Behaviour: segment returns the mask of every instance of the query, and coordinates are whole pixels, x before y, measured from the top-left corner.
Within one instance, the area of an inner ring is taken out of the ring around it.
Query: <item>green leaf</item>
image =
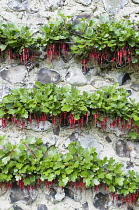
[[[2,160],[2,162],[6,165],[10,159],[10,156],[6,156],[8,157],[4,157]]]
[[[7,181],[5,182],[7,182],[11,180],[12,179],[12,175],[11,174],[7,174],[1,173],[0,176],[0,180],[3,182]]]
[[[76,170],[73,170],[75,171],[71,174],[70,175],[70,180],[73,182],[75,182],[78,177],[78,174]]]
[[[93,180],[90,179],[92,178],[83,178],[83,182],[84,182],[86,187],[89,187],[91,185],[91,181],[93,184]]]
[[[137,55],[139,55],[139,49],[137,49],[135,50]]]
[[[61,109],[62,111],[66,111],[69,112],[70,111],[72,107],[70,105],[64,104],[62,108]]]
[[[7,47],[7,45],[1,44],[0,43],[0,47],[1,51],[4,51]]]
[[[135,41],[132,40],[128,42],[131,47],[134,47],[136,45]]]
[[[111,185],[109,187],[110,192],[115,192],[115,187]]]
[[[0,157],[4,156],[5,154],[3,150],[1,148],[0,150]]]
[[[117,177],[119,178],[115,178],[115,183],[120,186],[123,186],[124,182],[125,179],[122,177]]]
[[[26,165],[20,169],[19,170],[18,172],[22,174],[22,173],[26,173],[28,168],[29,168],[29,165]]]
[[[24,185],[30,185],[31,183],[30,178],[24,178]]]
[[[56,175],[52,173],[48,175],[48,181],[50,181],[54,180],[55,176]]]
[[[56,170],[55,173],[56,175],[60,175],[60,170]]]
[[[22,109],[21,112],[22,118],[28,118],[28,112],[26,110]]]
[[[7,113],[5,111],[1,110],[0,111],[0,118],[4,118],[2,117]]]
[[[72,154],[74,154],[76,151],[76,147],[75,149],[74,145],[70,144],[68,147],[69,152]]]
[[[16,111],[15,109],[9,109],[8,113],[13,115],[17,112]]]
[[[106,174],[106,178],[110,180],[112,180],[112,174],[108,173],[110,174]]]
[[[63,187],[66,186],[67,182],[68,184],[69,179],[70,178],[66,177],[61,180],[59,180],[59,186],[62,186],[60,187],[64,186]]]
[[[137,63],[138,61],[139,60],[135,57],[132,57],[132,63]]]
[[[65,171],[67,174],[71,174],[73,171],[73,169],[67,168],[66,167]]]
[[[18,169],[21,169],[23,165],[22,163],[17,163],[16,166]]]
[[[36,138],[33,136],[29,137],[28,137],[26,141],[30,144],[33,144],[33,146],[36,142]]]
[[[134,121],[139,121],[139,117],[137,116],[133,116]]]
[[[86,35],[90,37],[93,35],[94,31],[92,27],[88,27],[85,32],[85,36]]]
[[[74,117],[75,120],[79,120],[80,118],[80,114],[75,114]]]
[[[122,194],[125,196],[129,194],[129,190],[123,188],[121,191],[121,195]]]
[[[132,132],[129,132],[129,137],[132,139],[137,139],[139,136],[139,134],[134,131],[130,131]]]
[[[36,177],[32,175],[30,177],[30,181],[31,183],[35,183]]]
[[[105,173],[100,173],[99,175],[98,173],[98,178],[103,179],[104,179],[105,175]]]
[[[50,112],[48,108],[46,107],[42,107],[42,112],[46,113],[47,114]]]
[[[100,183],[98,179],[92,179],[92,183],[95,185],[99,185]]]

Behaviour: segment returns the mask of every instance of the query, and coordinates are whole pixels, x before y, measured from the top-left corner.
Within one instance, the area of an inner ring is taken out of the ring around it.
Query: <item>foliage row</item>
[[[109,20],[101,16],[100,19],[90,18],[89,19],[66,16],[60,13],[59,14],[55,21],[49,21],[47,25],[45,25],[38,30],[39,32],[34,33],[29,30],[29,27],[25,26],[21,27],[16,26],[12,23],[0,23],[0,42],[1,56],[4,51],[8,50],[8,59],[19,59],[25,64],[34,57],[40,53],[35,50],[41,47],[45,47],[46,51],[47,60],[51,61],[61,55],[68,56],[68,52],[70,48],[73,55],[77,55],[81,60],[85,70],[89,60],[96,64],[111,63],[113,67],[116,65],[118,67],[128,64],[138,62],[139,48],[139,31],[135,29],[134,25],[128,20],[122,20],[118,21],[114,20]],[[138,26],[138,22],[136,26]]]
[[[128,93],[125,89],[121,88],[117,88],[116,86],[105,87],[101,90],[97,90],[92,93],[89,93],[85,91],[81,94],[77,88],[73,87],[66,86],[62,87],[58,87],[54,84],[50,84],[44,85],[38,82],[35,83],[35,88],[29,89],[25,88],[15,89],[11,90],[11,94],[5,96],[0,104],[0,117],[2,120],[2,126],[6,127],[9,120],[14,124],[19,125],[19,124],[24,128],[26,118],[31,125],[33,118],[38,122],[48,120],[52,122],[54,126],[59,123],[62,126],[70,126],[74,128],[78,125],[82,127],[89,122],[95,126],[99,126],[100,125],[103,131],[109,126],[114,129],[114,128],[119,127],[123,132],[123,134],[129,133],[130,137],[134,139],[138,137],[139,129],[139,103],[135,103],[134,99],[128,98]]]
[[[34,137],[31,137],[27,139],[23,139],[17,144],[11,144],[10,141],[1,137],[0,143],[4,148],[0,150],[0,174],[1,172],[0,181],[2,183],[12,183],[16,181],[21,187],[40,184],[42,182],[46,183],[47,187],[54,182],[58,183],[59,186],[63,187],[69,184],[74,184],[75,187],[95,187],[95,189],[104,183],[110,191],[116,194],[120,194],[125,196],[129,194],[136,193],[139,188],[139,174],[133,171],[129,170],[127,174],[123,171],[123,165],[120,163],[116,163],[113,158],[108,159],[106,156],[103,160],[98,158],[94,148],[82,148],[79,143],[70,143],[66,154],[58,153],[55,147],[48,148],[43,144],[42,140]]]

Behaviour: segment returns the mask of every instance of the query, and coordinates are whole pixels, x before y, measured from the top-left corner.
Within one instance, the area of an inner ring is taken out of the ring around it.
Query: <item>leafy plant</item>
[[[3,128],[7,126],[8,121],[10,121],[16,125],[21,125],[23,129],[25,125],[25,118],[32,125],[32,119],[35,119],[39,126],[40,121],[44,121],[48,120],[52,122],[55,127],[56,124],[65,125],[69,125],[74,128],[78,125],[82,127],[89,122],[95,126],[100,126],[104,132],[107,127],[115,128],[119,127],[124,135],[130,132],[130,137],[135,139],[135,135],[132,134],[138,133],[139,125],[139,103],[135,103],[135,101],[127,97],[128,95],[127,91],[122,88],[116,88],[116,86],[105,87],[101,90],[98,90],[91,94],[84,91],[81,95],[80,91],[74,87],[58,87],[53,84],[43,85],[37,81],[35,84],[36,88],[30,89],[23,88],[11,90],[11,94],[5,96],[0,104],[0,117],[2,120],[2,124]]]
[[[18,59],[25,64],[27,64],[27,61],[33,58],[33,56],[36,56],[29,50],[32,48],[36,48],[37,44],[36,40],[33,37],[33,32],[31,32],[27,26],[18,27],[16,26],[12,23],[9,23],[5,24],[1,24],[0,33],[1,40],[0,47],[1,51],[9,50],[8,51],[8,60],[11,61],[11,59]]]
[[[0,149],[0,174],[1,172],[0,181],[1,185],[5,184],[7,188],[12,187],[12,183],[16,181],[18,186],[22,189],[26,187],[30,190],[30,188],[36,187],[40,187],[41,184],[45,184],[47,188],[53,184],[57,184],[62,187],[69,185],[73,185],[74,188],[83,188],[94,187],[94,191],[98,191],[100,187],[104,187],[104,190],[109,190],[112,194],[113,199],[117,199],[121,200],[122,204],[131,202],[135,204],[137,202],[139,185],[139,174],[133,171],[130,171],[126,174],[123,170],[123,165],[115,162],[113,158],[108,159],[107,157],[99,159],[96,152],[94,148],[82,148],[78,142],[69,144],[67,154],[58,153],[55,147],[48,148],[43,144],[42,140],[34,137],[31,137],[27,139],[21,139],[18,144],[11,144],[11,142],[3,137],[0,137],[0,144],[4,146],[4,149]]]
[[[0,23],[0,36],[1,40],[0,45],[1,52],[8,50],[8,54],[9,60],[13,59],[20,58],[22,62],[26,64],[28,60],[35,56],[30,50],[30,48],[36,48],[45,47],[46,51],[47,60],[52,61],[53,59],[57,59],[61,55],[68,57],[68,52],[71,48],[73,54],[80,59],[83,66],[83,71],[87,71],[87,64],[89,61],[103,68],[103,64],[111,64],[112,69],[114,66],[118,68],[126,65],[132,63],[135,65],[138,61],[139,49],[139,32],[134,29],[134,24],[127,20],[122,20],[118,21],[114,20],[109,20],[103,17],[98,20],[94,18],[86,19],[84,18],[78,19],[77,24],[73,23],[71,16],[67,16],[59,12],[56,19],[41,27],[39,35],[35,35],[30,31],[28,27],[17,27],[12,23]]]
[[[67,55],[68,49],[69,51],[69,45],[65,42],[69,42],[70,33],[71,21],[71,17],[73,16],[66,16],[60,12],[59,11],[58,16],[55,20],[47,22],[49,23],[40,28],[41,34],[42,35],[38,38],[38,42],[39,42],[41,46],[43,46],[47,48],[46,52],[47,58],[50,62],[51,61],[55,58],[57,58],[59,57],[61,53],[65,55]]]
[[[82,59],[82,63],[84,67],[84,70],[86,70],[86,66],[88,61],[90,60],[96,64],[98,64],[101,66],[105,63],[112,63],[113,68],[114,64],[118,67],[125,65],[132,62],[132,63],[136,63],[138,61],[137,57],[138,53],[138,42],[139,32],[135,31],[133,23],[132,23],[128,20],[122,20],[118,22],[114,20],[105,20],[105,18],[101,18],[100,21],[96,22],[97,21],[93,18],[88,20],[86,19],[80,19],[80,20],[79,24],[75,26],[75,30],[77,30],[77,32],[72,38],[74,42],[74,44],[71,48],[73,53],[79,55]]]

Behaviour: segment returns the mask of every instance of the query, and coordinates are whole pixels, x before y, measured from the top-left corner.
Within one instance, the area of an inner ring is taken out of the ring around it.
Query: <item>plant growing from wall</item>
[[[61,55],[68,56],[68,52],[71,48],[73,54],[81,60],[83,66],[83,70],[86,71],[88,61],[93,62],[101,67],[106,63],[110,63],[112,67],[121,67],[128,64],[130,67],[130,63],[136,64],[138,62],[139,48],[139,32],[134,29],[134,25],[128,20],[122,20],[118,21],[114,20],[108,20],[102,17],[98,20],[93,18],[87,19],[78,19],[78,23],[74,25],[74,21],[71,21],[71,16],[67,16],[59,12],[57,18],[53,21],[49,21],[48,24],[40,28],[40,35],[35,35],[30,31],[28,27],[24,27],[18,28],[12,23],[1,23],[0,28],[0,46],[1,52],[8,50],[8,54],[9,60],[19,57],[22,62],[26,64],[28,59],[31,59],[32,55],[29,49],[32,48],[45,47],[46,51],[47,60],[52,61],[53,59],[57,59]]]
[[[46,48],[46,52],[47,60],[51,62],[54,59],[58,59],[61,53],[62,54],[66,56],[67,56],[69,49],[69,44],[66,43],[69,42],[70,33],[71,33],[69,29],[71,26],[71,17],[73,16],[66,16],[60,12],[59,11],[58,16],[55,20],[47,22],[49,23],[40,28],[41,34],[41,35],[38,39],[38,43],[39,41],[40,45],[45,47]]]
[[[123,165],[115,162],[113,158],[108,159],[107,157],[100,159],[97,155],[94,148],[82,148],[78,142],[69,144],[68,149],[66,154],[58,153],[55,147],[48,148],[43,144],[42,140],[34,137],[31,137],[27,139],[21,139],[18,144],[11,144],[9,140],[2,137],[0,139],[0,144],[4,146],[4,149],[0,149],[0,174],[1,172],[0,180],[1,186],[5,184],[7,188],[12,187],[12,183],[17,182],[17,185],[22,189],[26,187],[30,190],[30,188],[39,187],[43,184],[45,184],[47,188],[53,184],[57,184],[62,187],[68,185],[72,185],[75,189],[80,188],[84,189],[90,187],[94,187],[94,191],[99,190],[99,187],[104,187],[105,190],[109,190],[112,194],[113,199],[121,201],[122,204],[129,203],[136,204],[139,193],[138,191],[139,187],[139,174],[133,171],[129,170],[127,174],[123,171]]]
[[[99,22],[96,22],[96,19],[80,19],[80,20],[79,24],[75,25],[75,29],[76,33],[75,34],[72,38],[74,42],[74,45],[70,48],[72,48],[73,53],[78,55],[82,58],[82,62],[85,71],[87,63],[91,59],[93,63],[98,64],[101,66],[105,63],[111,63],[113,67],[115,65],[119,67],[120,67],[124,65],[132,63],[136,63],[138,61],[137,56],[139,52],[139,48],[138,43],[139,32],[134,30],[134,25],[128,20],[122,20],[118,22],[113,20],[109,21],[103,17],[101,17]]]
[[[2,124],[3,128],[7,126],[8,121],[10,121],[16,125],[21,125],[23,129],[25,125],[25,118],[32,125],[32,119],[35,119],[37,123],[48,120],[52,122],[55,127],[56,124],[65,125],[69,125],[73,128],[78,125],[78,126],[82,127],[89,122],[95,126],[100,126],[104,132],[107,127],[115,128],[118,127],[123,131],[123,135],[129,133],[131,138],[135,138],[138,136],[139,124],[139,103],[135,103],[135,101],[127,97],[128,95],[127,91],[122,88],[116,88],[116,86],[105,87],[101,90],[98,90],[90,94],[84,91],[82,95],[76,87],[58,87],[53,84],[43,85],[37,81],[35,84],[36,88],[30,89],[23,88],[11,90],[11,94],[5,96],[0,104],[0,117],[2,120]]]
[[[13,59],[18,59],[23,63],[26,65],[28,60],[30,60],[35,56],[31,50],[37,47],[37,43],[35,39],[33,37],[33,33],[28,29],[30,28],[26,26],[18,27],[13,24],[14,23],[10,23],[4,24],[3,22],[0,27],[0,36],[1,40],[0,44],[0,48],[2,52],[6,50],[8,51],[8,58],[9,62]]]

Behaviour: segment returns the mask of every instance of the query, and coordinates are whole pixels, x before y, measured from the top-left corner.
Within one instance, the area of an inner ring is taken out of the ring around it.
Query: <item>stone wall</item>
[[[91,93],[96,89],[100,89],[104,86],[109,86],[117,83],[126,89],[131,93],[130,97],[139,102],[139,75],[138,70],[124,68],[109,70],[110,71],[100,69],[98,66],[91,66],[87,74],[83,74],[81,64],[76,61],[71,55],[66,62],[61,57],[57,62],[55,60],[48,64],[42,55],[39,60],[26,66],[16,63],[10,64],[5,60],[1,60],[0,67],[0,100],[4,96],[8,94],[10,90],[16,87],[25,87],[29,88],[33,87],[35,81],[39,81],[44,84],[52,82],[57,83],[58,86],[69,85],[77,86],[81,91],[85,90]],[[59,128],[53,129],[52,124],[49,122],[39,126],[34,122],[33,127],[26,126],[24,130],[14,127],[10,124],[4,129],[0,128],[0,135],[7,135],[12,142],[18,142],[20,138],[25,138],[31,136],[41,137],[48,146],[55,145],[62,153],[70,142],[79,141],[83,147],[94,146],[100,157],[112,157],[123,164],[125,170],[132,169],[139,172],[139,166],[138,162],[139,158],[139,145],[138,141],[133,142],[122,137],[121,131],[108,128],[104,134],[99,128],[90,127],[70,129],[72,128]],[[102,14],[118,19],[125,18],[135,22],[139,20],[139,0],[52,0],[0,0],[1,6],[0,21],[11,21],[15,23],[27,25],[36,33],[39,27],[44,24],[49,20],[55,19],[58,9],[61,9],[66,15],[74,13],[77,14],[90,14],[97,18]],[[59,188],[55,186],[49,189],[43,186],[38,189],[24,190],[19,189],[17,186],[13,186],[11,190],[7,190],[1,187],[0,194],[0,210],[47,210],[93,210],[98,209],[103,210],[130,209],[139,209],[139,204],[135,207],[131,205],[117,207],[116,203],[112,203],[109,193],[101,188],[100,192],[94,192],[93,189],[82,190],[71,188]]]

